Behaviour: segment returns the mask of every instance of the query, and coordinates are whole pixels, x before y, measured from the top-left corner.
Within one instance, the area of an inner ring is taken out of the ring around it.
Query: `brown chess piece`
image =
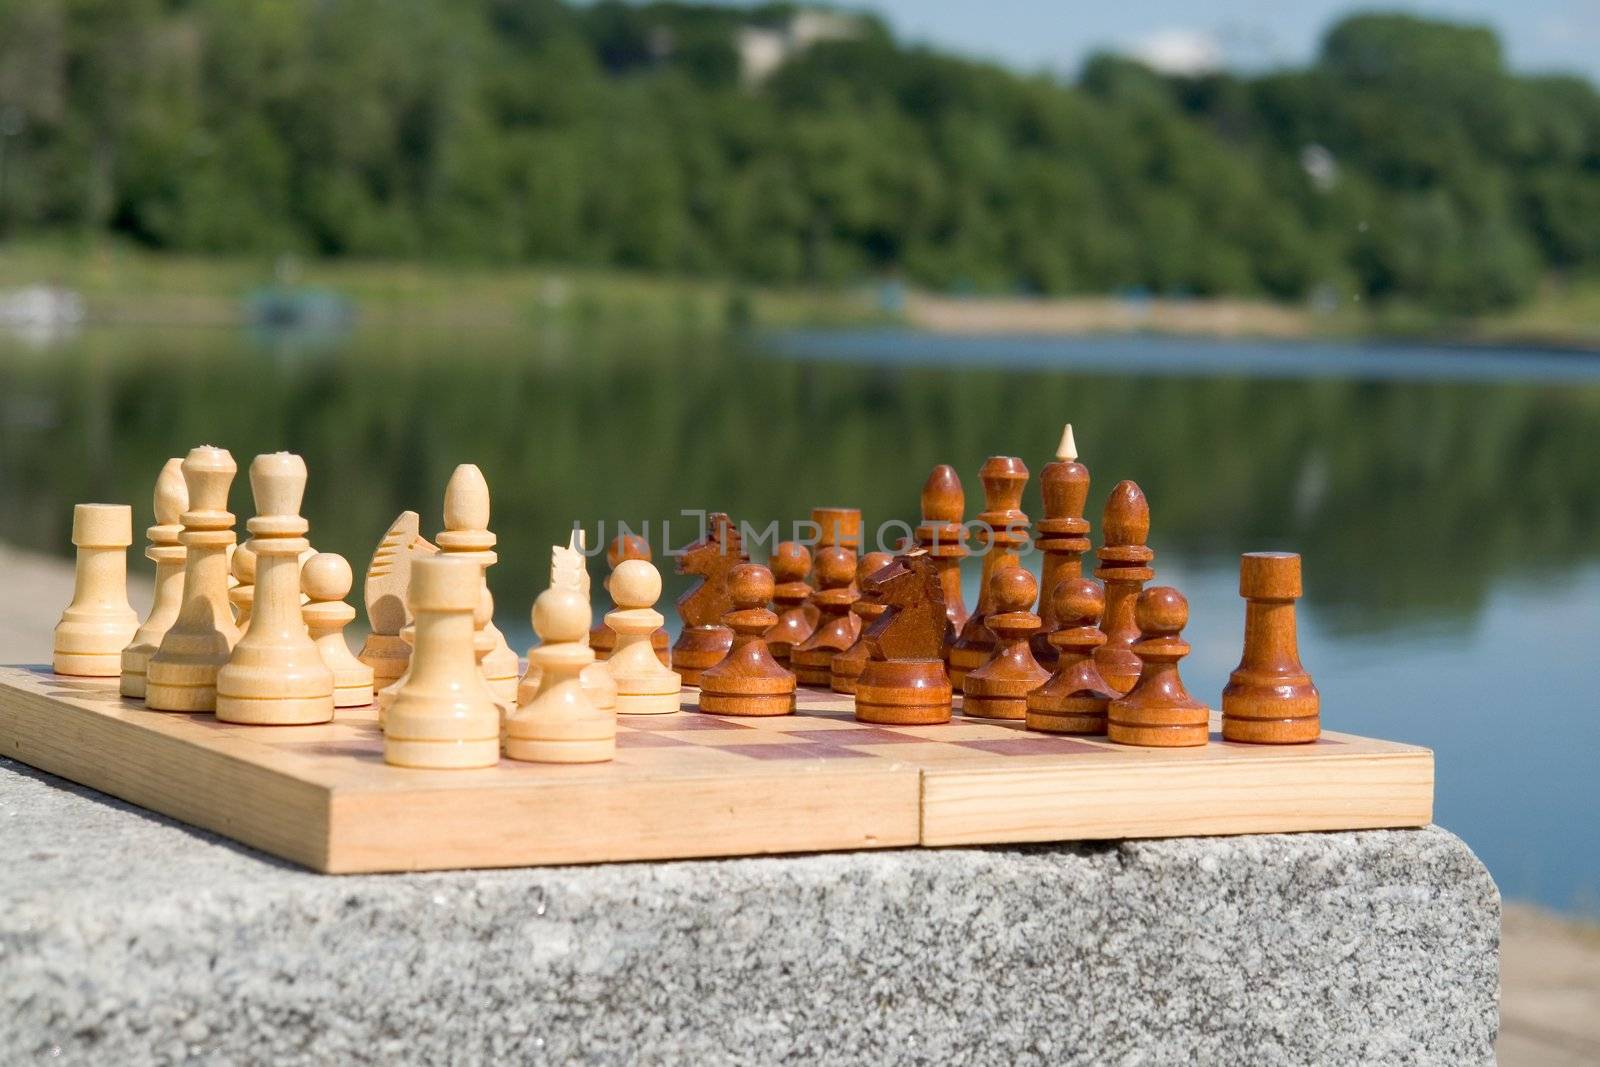
[[[944,647],[952,627],[943,603],[943,577],[937,561],[928,550],[918,549],[895,558],[889,565],[873,572],[862,589],[884,607],[863,634],[870,656],[855,685],[855,711],[858,721],[896,725],[928,725],[950,721],[953,693],[943,660]]]
[[[808,638],[815,629],[815,619],[807,609],[813,589],[804,579],[811,569],[811,553],[802,543],[788,540],[776,546],[769,560],[769,566],[774,578],[773,609],[778,619],[764,636],[775,660],[787,667],[792,647]]]
[[[641,559],[647,562],[652,561],[652,554],[647,541],[637,534],[623,533],[614,538],[608,547],[606,555],[608,568],[613,573],[621,562],[632,559]],[[597,661],[603,661],[609,658],[617,644],[617,635],[603,619],[590,630],[590,646],[595,652]],[[652,645],[663,666],[671,666],[670,639],[665,627],[660,627],[651,636]]]
[[[1087,467],[1077,461],[1077,452],[1071,424],[1067,424],[1057,450],[1055,461],[1046,465],[1039,474],[1045,517],[1036,524],[1038,536],[1037,546],[1043,553],[1040,581],[1042,593],[1039,611],[1043,628],[1032,639],[1033,653],[1042,665],[1054,667],[1059,650],[1048,638],[1060,624],[1054,609],[1054,592],[1062,580],[1081,578],[1081,557],[1092,548],[1088,536],[1091,524],[1083,517],[1090,485],[1090,475]]]
[[[827,686],[831,679],[831,662],[834,655],[849,648],[859,635],[860,619],[848,610],[858,596],[854,586],[855,560],[853,551],[841,546],[832,546],[820,550],[815,554],[813,572],[821,588],[811,597],[821,614],[815,631],[805,641],[791,648],[790,667],[801,684]]]
[[[860,549],[862,520],[860,509],[843,507],[819,507],[812,509],[810,516],[812,524],[817,528],[817,539],[813,549],[813,565],[817,554],[825,548],[839,547],[850,551],[852,568]],[[808,611],[815,625],[821,615],[820,607],[814,602],[808,602]],[[810,576],[817,588],[821,588],[820,578],[814,573]],[[849,588],[859,594],[853,575]]]
[[[1179,673],[1178,662],[1190,652],[1190,645],[1178,636],[1188,620],[1188,601],[1177,589],[1161,586],[1146,590],[1138,596],[1135,615],[1142,637],[1132,647],[1142,666],[1136,683],[1127,694],[1112,701],[1108,709],[1108,737],[1112,742],[1145,747],[1184,747],[1205,745],[1208,741],[1210,708],[1188,695]]]
[[[975,717],[1021,720],[1026,717],[1026,695],[1045,683],[1051,675],[1032,656],[1029,640],[1040,627],[1040,618],[1030,610],[1037,595],[1037,584],[1032,574],[1021,566],[1011,566],[995,572],[990,581],[988,627],[994,634],[996,643],[987,661],[980,667],[968,673],[964,687],[963,714]]]
[[[1141,589],[1155,575],[1149,565],[1155,553],[1145,545],[1151,520],[1145,496],[1135,482],[1124,480],[1114,488],[1106,505],[1103,527],[1104,544],[1098,552],[1099,565],[1093,574],[1104,583],[1107,604],[1100,627],[1108,640],[1095,652],[1095,661],[1104,679],[1120,693],[1127,693],[1139,677],[1141,664],[1132,647],[1140,638],[1140,629],[1135,618],[1135,605]]]
[[[836,546],[848,549],[853,553],[859,551],[861,543],[862,515],[859,508],[847,507],[818,507],[811,510],[811,521],[818,529],[816,547],[823,548]]]
[[[706,535],[686,547],[676,564],[677,573],[699,576],[702,580],[679,597],[676,604],[683,628],[671,654],[671,665],[680,675],[685,686],[698,686],[701,672],[719,662],[732,646],[733,632],[720,621],[733,607],[726,589],[726,577],[733,568],[747,561],[738,529],[726,513],[713,513],[708,517]]]
[[[834,692],[850,694],[856,692],[856,682],[870,657],[864,638],[865,629],[884,612],[885,606],[865,591],[867,579],[892,561],[894,557],[887,552],[873,552],[860,557],[855,574],[856,585],[862,594],[849,608],[860,620],[858,638],[849,648],[833,657],[830,663],[830,686]]]
[[[1261,744],[1311,743],[1320,735],[1319,693],[1298,658],[1295,602],[1301,595],[1301,557],[1294,553],[1260,552],[1242,555],[1239,588],[1247,603],[1243,655],[1222,694],[1222,733],[1225,740]]]
[[[960,560],[969,555],[963,523],[965,499],[959,476],[952,466],[943,463],[933,469],[923,487],[921,497],[922,522],[915,530],[916,543],[927,552],[940,576],[947,615],[957,632],[964,626],[969,613],[962,598]]]
[[[774,579],[767,567],[746,562],[733,568],[727,576],[727,589],[733,608],[723,616],[723,623],[734,632],[733,645],[722,661],[700,673],[699,711],[726,715],[771,716],[791,714],[795,707],[796,676],[774,660],[762,635],[776,622],[776,615],[765,606],[773,595]]]
[[[978,604],[950,647],[947,658],[952,686],[961,691],[967,673],[983,665],[997,642],[995,636],[986,624],[986,616],[994,609],[991,601],[992,579],[997,572],[1019,565],[1018,550],[1028,542],[1028,517],[1020,509],[1021,497],[1028,478],[1028,470],[1022,460],[1015,457],[994,456],[987,459],[980,470],[985,496],[985,510],[977,516],[981,524],[975,536],[984,550],[982,560],[982,579]]]
[[[1100,675],[1093,661],[1093,651],[1106,641],[1097,626],[1104,606],[1104,594],[1097,582],[1079,577],[1068,577],[1057,583],[1047,601],[1058,627],[1047,636],[1058,652],[1057,667],[1047,683],[1027,695],[1026,727],[1030,729],[1058,733],[1102,735],[1106,733],[1108,705],[1118,695]]]

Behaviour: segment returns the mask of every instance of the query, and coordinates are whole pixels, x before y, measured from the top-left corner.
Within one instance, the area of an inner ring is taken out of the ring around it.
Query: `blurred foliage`
[[[891,274],[944,290],[1058,293],[1119,290],[1404,302],[1459,315],[1523,302],[1549,271],[1586,272],[1600,265],[1600,93],[1580,79],[1511,75],[1490,30],[1395,15],[1356,15],[1332,27],[1311,67],[1253,76],[1166,77],[1118,56],[1093,57],[1075,85],[903,45],[868,17],[852,39],[816,42],[755,88],[742,84],[737,39],[744,28],[787,26],[796,8],[541,0],[8,0],[0,10],[0,231],[8,234],[115,233],[160,249],[305,253],[499,262],[549,261],[731,276],[761,282],[837,282]]]

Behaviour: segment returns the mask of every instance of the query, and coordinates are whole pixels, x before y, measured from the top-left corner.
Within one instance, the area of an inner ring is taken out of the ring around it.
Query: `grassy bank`
[[[130,324],[227,324],[244,318],[249,295],[279,285],[329,291],[350,300],[363,321],[397,325],[416,324],[504,328],[552,322],[613,319],[714,328],[746,324],[774,328],[802,326],[859,325],[887,322],[869,291],[749,286],[734,281],[637,274],[622,271],[550,266],[485,267],[393,261],[272,259],[263,257],[159,254],[125,246],[12,245],[0,249],[0,290],[49,283],[82,293],[91,321]]]
[[[173,255],[109,243],[89,246],[29,245],[0,247],[0,290],[50,282],[82,293],[92,322],[164,324],[231,324],[244,319],[249,295],[280,284],[327,291],[349,299],[363,321],[402,326],[511,328],[552,322],[621,321],[702,329],[904,325],[939,333],[1019,333],[1069,335],[1145,332],[1210,337],[1361,337],[1536,345],[1600,350],[1600,279],[1546,283],[1534,299],[1513,311],[1475,319],[1449,318],[1399,303],[1373,309],[1352,304],[1331,310],[1232,298],[1129,300],[1107,296],[1042,299],[995,296],[951,297],[912,292],[894,311],[884,309],[878,287],[820,288],[754,286],[727,279],[689,278],[567,266],[488,267],[394,261],[269,259],[265,257]]]

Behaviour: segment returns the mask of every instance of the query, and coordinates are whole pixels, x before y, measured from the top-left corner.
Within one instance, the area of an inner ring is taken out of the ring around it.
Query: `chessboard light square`
[[[616,737],[616,743],[619,749],[634,749],[690,746],[691,742],[664,732],[652,731],[631,731],[619,728]]]
[[[833,729],[807,729],[791,731],[789,736],[829,744],[840,744],[852,746],[883,745],[894,745],[919,742],[924,739],[895,731],[866,725],[852,724],[853,728],[843,730]]]
[[[753,729],[790,734],[816,732],[846,732],[860,728],[853,717],[845,718],[800,712],[791,715],[755,718],[742,720]]]
[[[788,761],[830,760],[872,758],[878,754],[870,751],[854,749],[843,745],[810,743],[802,744],[740,744],[721,747],[718,752],[761,760]]]
[[[681,733],[669,732],[668,735],[699,747],[718,748],[737,746],[782,746],[795,744],[787,734],[754,730],[715,730],[697,729]]]
[[[747,729],[746,724],[695,711],[674,714],[658,715],[618,715],[619,726],[635,730],[672,732],[689,731],[709,731]]]
[[[1046,756],[1104,754],[1106,749],[1061,736],[1034,732],[1003,739],[978,739],[955,742],[956,747],[996,755],[1025,757],[1030,756]]]
[[[1020,721],[1012,725],[1007,725],[1001,720],[988,721],[968,719],[958,716],[949,723],[934,727],[928,727],[930,738],[936,736],[938,740],[948,742],[980,740],[1000,740],[1011,739],[1022,734],[1023,725]]]
[[[884,759],[916,766],[954,762],[971,761],[974,753],[959,746],[931,739],[921,740],[912,738],[907,743],[886,745],[874,744],[852,746],[847,743],[843,747],[851,747],[858,751]]]

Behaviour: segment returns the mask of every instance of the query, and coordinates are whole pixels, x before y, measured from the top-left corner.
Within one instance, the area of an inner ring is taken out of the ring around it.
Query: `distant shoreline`
[[[1372,311],[1351,305],[1329,310],[1246,298],[1097,295],[1049,297],[937,294],[878,283],[835,288],[763,286],[736,280],[648,274],[578,266],[494,266],[232,255],[203,256],[163,254],[122,245],[0,245],[0,296],[43,286],[82,296],[84,326],[230,327],[252,325],[252,299],[283,293],[347,302],[354,321],[381,326],[506,329],[555,323],[639,323],[699,330],[901,327],[940,337],[1074,337],[1151,335],[1229,340],[1338,340],[1532,348],[1550,351],[1600,352],[1600,282],[1550,283],[1532,303],[1501,315],[1452,320],[1396,306]]]

